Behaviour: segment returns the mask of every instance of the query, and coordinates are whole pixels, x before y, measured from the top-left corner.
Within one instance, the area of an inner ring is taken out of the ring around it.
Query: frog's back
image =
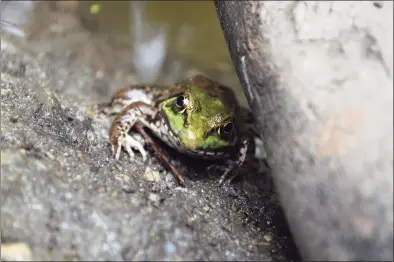
[[[225,105],[230,109],[234,109],[238,104],[233,89],[213,80],[203,75],[200,74],[184,81],[183,80],[182,86],[189,87],[196,86],[211,96],[222,100]]]

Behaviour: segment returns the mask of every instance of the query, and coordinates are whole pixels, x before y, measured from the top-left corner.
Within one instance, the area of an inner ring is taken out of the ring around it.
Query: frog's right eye
[[[228,122],[228,123],[218,128],[218,133],[222,138],[226,138],[226,137],[230,136],[234,128],[234,124],[232,122]]]
[[[225,134],[226,132],[227,134],[232,132],[233,128],[233,124],[234,123],[230,122],[228,123],[222,127],[222,128]]]
[[[177,97],[176,101],[176,105],[181,108],[183,108],[186,104],[186,100],[184,96],[183,95],[179,95],[181,96]]]

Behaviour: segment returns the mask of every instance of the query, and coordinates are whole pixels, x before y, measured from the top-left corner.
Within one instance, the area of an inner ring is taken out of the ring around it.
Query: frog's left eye
[[[184,96],[182,95],[178,97],[177,97],[176,101],[176,105],[181,108],[183,108],[186,104],[186,100]]]

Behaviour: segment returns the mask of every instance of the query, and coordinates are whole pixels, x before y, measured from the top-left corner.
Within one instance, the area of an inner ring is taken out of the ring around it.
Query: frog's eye
[[[227,137],[230,133],[231,134],[234,128],[234,124],[231,122],[229,122],[219,128],[218,130],[218,134],[223,137]]]
[[[226,133],[230,133],[233,129],[233,124],[234,123],[231,122],[227,123],[227,124],[223,126],[223,131]]]
[[[182,95],[178,97],[177,97],[176,101],[176,105],[179,107],[183,108],[186,104],[186,102],[185,104],[186,100],[184,96]]]

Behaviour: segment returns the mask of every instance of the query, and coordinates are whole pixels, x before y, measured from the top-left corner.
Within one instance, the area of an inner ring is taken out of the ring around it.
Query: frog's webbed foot
[[[117,144],[112,144],[111,147],[112,152],[115,157],[116,160],[119,160],[121,150],[122,146],[125,149],[131,160],[133,160],[135,155],[132,149],[133,148],[139,151],[142,156],[144,163],[147,159],[147,153],[144,148],[144,144],[141,142],[137,140],[132,136],[123,132],[121,132],[120,136],[117,140]]]
[[[206,170],[207,171],[209,172],[214,171],[220,172],[222,174],[219,181],[219,185],[223,184],[223,182],[227,179],[227,182],[230,182],[232,179],[229,181],[227,178],[233,170],[236,174],[236,162],[233,160],[228,160],[221,164],[212,164],[207,167]]]
[[[223,173],[228,171],[226,170],[233,169],[235,165],[235,161],[231,159],[229,159],[224,162],[225,163],[216,164],[212,164],[208,166],[207,165],[206,171],[210,172],[213,171],[221,172]]]
[[[229,165],[227,165],[224,172],[220,178],[219,183],[219,185],[223,185],[223,184],[226,180],[228,184],[235,178],[240,174],[235,169],[243,165],[248,156],[253,152],[253,148],[252,141],[254,140],[250,140],[245,138],[241,142],[241,146],[237,156],[237,159],[235,161],[229,162]]]
[[[134,153],[132,149],[133,148],[140,152],[142,156],[144,163],[147,158],[147,153],[144,148],[144,143],[136,139],[136,138],[129,134],[130,129],[138,122],[144,124],[144,119],[147,117],[156,117],[157,110],[153,106],[146,104],[142,102],[137,102],[129,105],[117,116],[113,122],[110,131],[111,149],[117,161],[119,159],[122,147],[126,150],[131,160],[135,159],[134,158]]]

